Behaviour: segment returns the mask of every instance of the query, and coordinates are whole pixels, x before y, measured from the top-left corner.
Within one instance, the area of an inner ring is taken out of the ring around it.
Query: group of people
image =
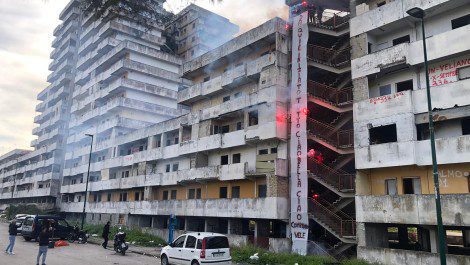
[[[38,265],[40,264],[45,265],[48,250],[51,238],[53,238],[53,234],[54,228],[51,222],[44,222],[41,227],[41,230],[38,237],[39,249],[38,248],[37,260],[36,264]],[[5,253],[9,255],[16,255],[13,251],[18,230],[16,219],[14,219],[10,222],[8,231],[9,233],[9,243],[6,249],[5,248]],[[109,238],[110,226],[109,220],[103,228],[102,238],[105,240],[102,244],[103,248],[107,248]],[[42,264],[40,262],[42,256]]]
[[[46,222],[41,225],[41,230],[38,236],[39,250],[38,248],[37,260],[36,264],[38,265],[40,264],[45,265],[50,239],[52,238],[53,230],[52,226],[50,222]],[[10,222],[9,227],[9,243],[5,251],[8,255],[14,255],[13,249],[15,244],[16,237],[18,230],[17,224],[15,219]],[[42,264],[40,262],[42,256]]]

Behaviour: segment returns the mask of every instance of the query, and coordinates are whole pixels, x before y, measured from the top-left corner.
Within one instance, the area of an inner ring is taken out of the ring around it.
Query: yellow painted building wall
[[[366,171],[361,171],[361,177],[356,179],[358,194],[363,195],[386,195],[385,179],[397,179],[397,188],[398,194],[404,194],[403,189],[403,178],[419,177],[421,181],[421,188],[422,194],[434,194],[434,186],[432,170],[432,166],[419,167],[417,166],[407,166],[403,167],[397,167],[389,168],[373,169]],[[461,164],[439,165],[438,168],[439,172],[440,188],[441,194],[462,194],[469,193],[469,184],[470,164]]]

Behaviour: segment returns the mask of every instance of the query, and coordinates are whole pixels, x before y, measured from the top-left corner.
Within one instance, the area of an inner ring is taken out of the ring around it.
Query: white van
[[[179,237],[172,243],[162,249],[161,258],[161,265],[203,265],[207,264],[214,265],[231,265],[232,263],[228,239],[225,235],[213,233],[200,232],[202,233],[190,233],[182,235]]]

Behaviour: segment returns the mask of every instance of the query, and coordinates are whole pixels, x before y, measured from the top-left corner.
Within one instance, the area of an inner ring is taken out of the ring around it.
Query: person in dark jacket
[[[14,246],[17,233],[17,230],[16,219],[13,219],[9,225],[9,244],[4,252],[10,255],[14,255],[13,248]]]
[[[39,262],[42,255],[42,265],[45,265],[46,258],[50,239],[52,234],[52,228],[48,225],[44,224],[46,225],[43,225],[42,229],[39,235],[39,248],[37,258],[37,263],[35,264],[39,265],[40,263]]]
[[[102,244],[103,248],[105,248],[106,249],[108,244],[109,236],[110,226],[110,222],[108,221],[104,227],[103,229],[102,236],[103,240],[104,238],[104,242]]]

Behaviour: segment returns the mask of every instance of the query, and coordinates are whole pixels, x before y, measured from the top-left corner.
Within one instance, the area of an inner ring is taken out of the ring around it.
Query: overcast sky
[[[33,123],[37,102],[36,95],[47,86],[46,77],[50,73],[47,68],[51,61],[48,56],[52,50],[50,45],[53,39],[52,32],[59,23],[58,16],[69,0],[0,0],[0,155],[16,148],[29,148],[30,142],[36,137],[32,135],[32,129],[37,126]],[[207,0],[198,0],[197,4],[226,17],[240,26],[243,32],[276,16],[285,18],[287,14],[287,9],[284,4],[284,0],[225,0],[221,3],[212,4]],[[175,11],[184,8],[189,0],[169,0],[166,7]]]

